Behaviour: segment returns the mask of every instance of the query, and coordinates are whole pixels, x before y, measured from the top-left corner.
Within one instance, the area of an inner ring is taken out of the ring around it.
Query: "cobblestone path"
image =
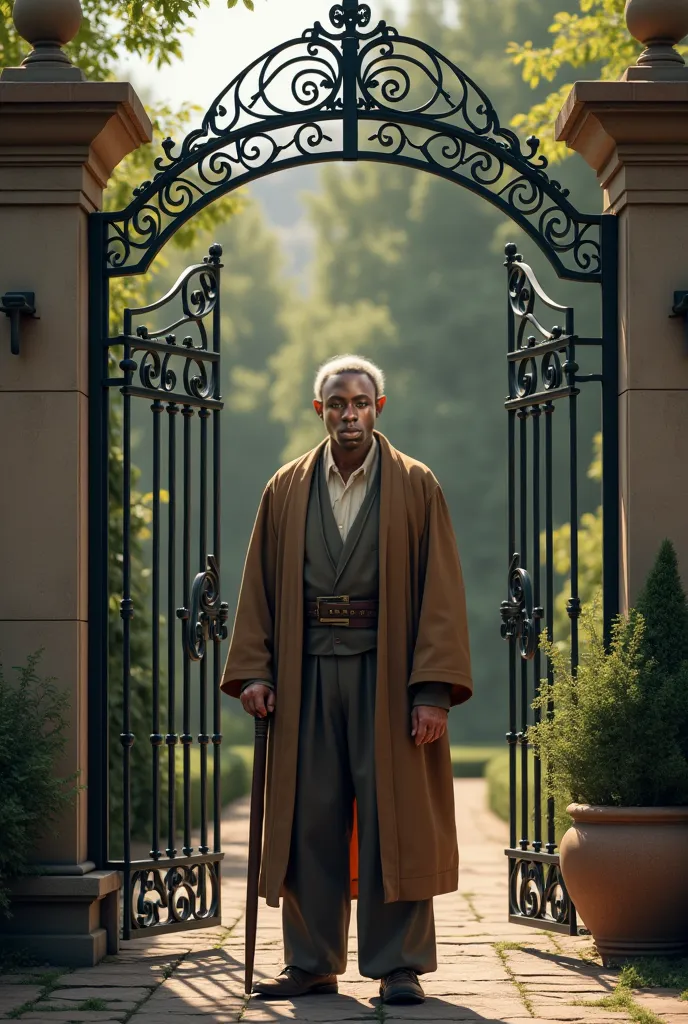
[[[505,826],[485,808],[485,783],[481,780],[456,781],[457,819],[462,863],[459,892],[435,900],[439,948],[439,972],[424,979],[428,1001],[420,1007],[380,1007],[375,984],[357,975],[355,931],[350,938],[350,969],[340,981],[340,995],[308,997],[289,1003],[242,998],[244,872],[248,823],[248,801],[239,801],[226,811],[224,837],[223,929],[162,937],[153,943],[140,940],[124,944],[122,953],[91,969],[63,973],[31,972],[24,978],[6,975],[0,988],[0,1022],[18,1018],[27,1024],[60,1024],[73,1021],[134,1024],[270,1024],[284,1020],[309,1022],[372,1021],[481,1021],[513,1024],[633,1022],[640,1024],[688,1024],[688,1001],[681,1001],[676,991],[647,990],[635,993],[616,1009],[592,1005],[613,994],[618,976],[590,961],[590,939],[565,937],[505,923],[506,867],[503,851],[507,838]],[[281,967],[280,913],[261,904],[256,974],[271,975]]]

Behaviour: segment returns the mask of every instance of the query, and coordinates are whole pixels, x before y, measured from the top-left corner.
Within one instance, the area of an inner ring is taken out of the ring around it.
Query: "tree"
[[[100,81],[111,78],[116,64],[125,54],[146,57],[158,67],[182,58],[182,39],[192,31],[193,19],[201,8],[209,6],[210,0],[82,0],[84,18],[78,35],[66,49],[73,62],[83,69],[88,79]],[[13,0],[0,0],[0,66],[17,66],[28,52],[27,44],[16,33],[12,20]],[[241,0],[247,8],[253,9],[253,0]],[[229,8],[237,6],[238,0],[226,0]]]
[[[578,0],[578,12],[557,11],[548,30],[554,37],[550,45],[538,47],[531,39],[521,43],[511,42],[508,49],[514,63],[521,68],[523,79],[534,90],[544,82],[558,82],[557,86],[542,100],[532,105],[527,113],[520,113],[511,120],[516,130],[541,137],[541,150],[552,162],[564,159],[569,153],[564,143],[557,143],[554,138],[553,126],[575,79],[569,73],[574,70],[595,68],[595,76],[605,80],[617,80],[624,70],[636,61],[642,47],[627,31],[624,16],[625,0]]]

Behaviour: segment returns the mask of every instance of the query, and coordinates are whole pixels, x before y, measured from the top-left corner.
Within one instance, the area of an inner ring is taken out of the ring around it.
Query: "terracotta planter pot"
[[[562,874],[569,893],[583,921],[594,937],[597,947],[605,962],[638,956],[679,954],[688,950],[688,807],[648,808],[608,807],[573,804],[566,809],[575,822],[563,837],[560,850]]]

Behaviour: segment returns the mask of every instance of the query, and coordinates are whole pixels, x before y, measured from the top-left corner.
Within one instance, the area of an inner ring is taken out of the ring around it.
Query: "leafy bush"
[[[572,673],[565,654],[543,636],[542,646],[555,668],[551,692],[545,680],[534,706],[542,710],[542,721],[531,729],[532,744],[551,770],[550,787],[556,799],[602,805],[631,806],[672,806],[688,804],[688,608],[678,571],[676,555],[671,542],[665,541],[636,607],[627,618],[619,617],[614,626],[611,648],[607,652],[595,620],[595,609],[586,609],[582,616],[582,629],[587,641],[577,673]],[[546,717],[549,697],[554,700],[554,718]]]
[[[31,857],[37,842],[60,811],[73,797],[76,790],[74,778],[61,778],[56,775],[56,765],[65,748],[68,701],[66,695],[56,687],[52,678],[40,678],[36,672],[41,655],[40,651],[28,658],[25,666],[15,668],[16,680],[6,679],[0,663],[0,830],[0,908],[7,912],[9,907],[8,884],[10,878],[32,873]]]

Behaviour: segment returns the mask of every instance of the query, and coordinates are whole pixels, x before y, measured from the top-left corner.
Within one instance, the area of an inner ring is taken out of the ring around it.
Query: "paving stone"
[[[25,1003],[34,1001],[39,995],[42,990],[42,986],[32,985],[20,985],[5,986],[0,991],[0,1014],[7,1014],[8,1012]]]
[[[439,971],[422,979],[429,999],[419,1007],[384,1007],[386,1021],[473,1022],[496,1024],[628,1024],[628,1014],[572,1004],[577,1000],[596,999],[613,992],[619,973],[580,959],[591,952],[591,937],[571,937],[520,927],[505,921],[507,897],[504,849],[508,838],[506,826],[485,809],[485,781],[477,779],[456,781],[457,826],[462,859],[460,891],[435,899]],[[30,1024],[61,1024],[68,1021],[114,1024],[144,999],[130,1019],[135,1024],[235,1024],[276,1024],[280,1021],[298,1021],[306,1024],[375,1021],[380,1017],[378,983],[358,975],[356,924],[352,922],[347,973],[340,979],[340,995],[285,1001],[243,999],[245,869],[248,831],[248,799],[240,800],[226,810],[223,822],[223,844],[226,854],[223,875],[224,928],[159,936],[150,933],[124,945],[121,954],[107,957],[97,968],[75,971],[60,978],[47,1003],[38,1004],[22,1019]],[[276,975],[282,968],[281,913],[260,903],[255,979]],[[677,992],[648,990],[638,994],[637,1002],[661,1016],[665,1024],[688,1024],[688,1004],[679,1001]],[[18,980],[28,984],[10,984],[0,977],[0,1022],[13,1007],[36,998],[40,992],[29,971]],[[86,998],[105,998],[109,1008],[103,1011],[77,1011]],[[493,947],[499,942],[518,943],[521,948],[504,950],[508,971]],[[532,1018],[512,977],[524,987],[536,1016]]]
[[[643,1007],[657,1014],[672,1014],[678,1018],[682,1018],[684,1022],[688,1020],[688,1001],[681,1001],[678,997],[678,993],[672,997],[664,994],[658,994],[638,991],[634,993],[634,1000]]]
[[[119,1015],[110,1010],[100,1011],[89,1010],[83,1011],[74,1009],[65,1011],[52,1011],[41,1014],[26,1013],[19,1020],[34,1022],[48,1020],[55,1023],[59,1022],[84,1021],[96,1024],[109,1024],[113,1021],[122,1021],[126,1015],[125,1009]]]

